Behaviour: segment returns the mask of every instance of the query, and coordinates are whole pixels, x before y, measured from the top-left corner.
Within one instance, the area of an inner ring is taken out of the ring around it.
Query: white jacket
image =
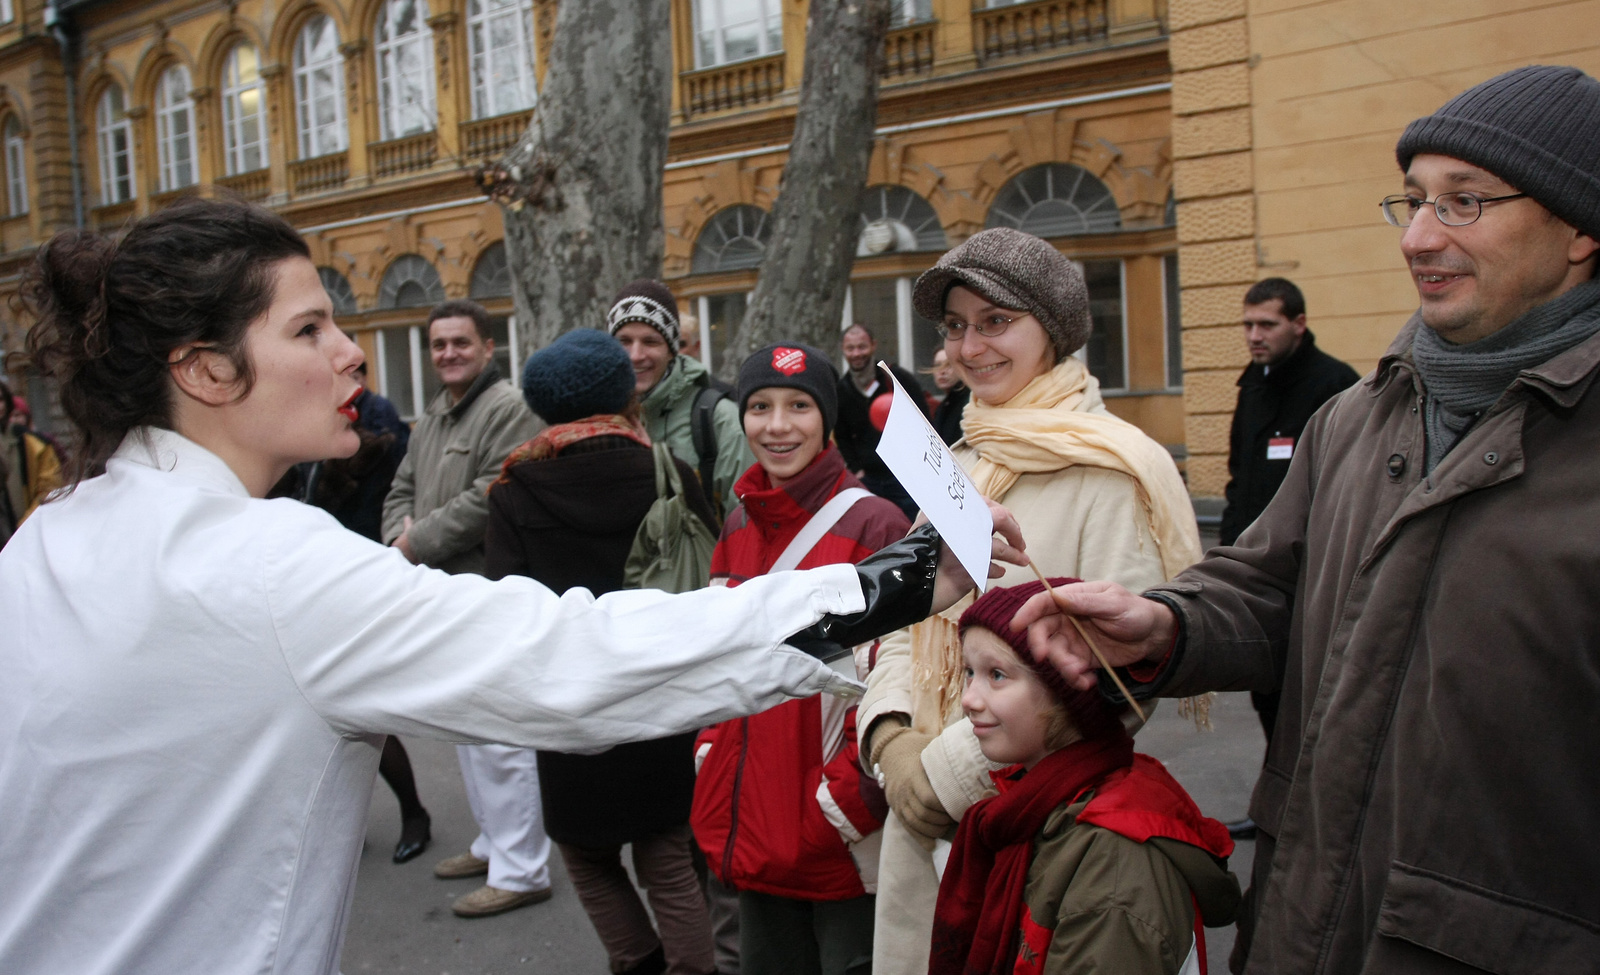
[[[334,973],[337,966],[383,733],[581,751],[681,732],[849,683],[824,665],[781,642],[828,612],[858,612],[864,604],[852,566],[834,566],[676,596],[631,590],[596,599],[581,589],[559,597],[526,577],[496,582],[409,565],[401,555],[343,529],[327,513],[289,500],[253,500],[222,460],[173,432],[132,434],[102,476],[38,510],[0,553],[0,858],[0,973]]]

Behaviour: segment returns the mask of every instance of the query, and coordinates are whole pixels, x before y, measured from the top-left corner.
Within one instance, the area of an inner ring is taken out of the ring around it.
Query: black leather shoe
[[[819,622],[795,635],[787,642],[826,661],[843,655],[852,647],[923,620],[930,615],[941,548],[941,538],[930,523],[921,527],[856,564],[856,568],[867,608],[856,614],[826,616]]]
[[[403,821],[401,838],[396,846],[392,859],[394,863],[399,864],[407,862],[421,855],[427,848],[431,841],[431,817],[424,810],[419,817]]]
[[[1257,826],[1251,818],[1247,817],[1234,822],[1226,823],[1225,827],[1232,838],[1239,840],[1254,840],[1257,833]]]

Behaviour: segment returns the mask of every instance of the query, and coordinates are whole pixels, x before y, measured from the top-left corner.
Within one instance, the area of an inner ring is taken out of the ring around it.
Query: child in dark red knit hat
[[[1236,878],[1225,867],[1233,844],[1222,824],[1201,815],[1193,800],[1156,759],[1136,753],[1121,717],[1127,706],[1110,702],[1097,690],[1071,689],[1048,663],[1034,662],[1023,633],[1012,633],[1009,621],[1026,600],[1044,588],[1035,582],[989,591],[964,612],[959,623],[967,684],[960,702],[989,761],[1009,766],[993,774],[1000,794],[975,804],[962,818],[938,893],[929,975],[1011,975],[1019,973],[1115,972],[1164,974],[1206,972],[1203,927],[1231,924],[1240,895]],[[1052,578],[1052,586],[1077,581]]]

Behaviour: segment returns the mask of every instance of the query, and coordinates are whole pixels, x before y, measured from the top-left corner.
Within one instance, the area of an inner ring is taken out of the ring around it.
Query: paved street
[[[551,901],[497,917],[467,921],[456,917],[448,909],[453,898],[476,888],[482,878],[445,882],[431,876],[432,863],[466,849],[476,833],[466,803],[453,746],[407,738],[422,797],[433,817],[434,846],[419,859],[398,867],[389,861],[399,829],[397,803],[380,779],[374,791],[367,846],[361,859],[357,893],[342,963],[344,975],[492,975],[523,972],[607,975],[606,957],[561,867],[559,853],[551,861],[556,894]],[[1196,732],[1192,724],[1176,715],[1176,702],[1165,702],[1138,737],[1139,749],[1160,758],[1195,797],[1206,814],[1225,820],[1242,817],[1264,748],[1259,726],[1246,694],[1222,694],[1212,709],[1215,732]],[[1224,972],[1233,929],[1208,931],[1212,972]],[[1241,843],[1230,864],[1241,877],[1247,876],[1254,844]]]

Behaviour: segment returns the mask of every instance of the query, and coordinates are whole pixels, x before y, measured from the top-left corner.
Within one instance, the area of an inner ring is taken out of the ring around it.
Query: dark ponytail
[[[305,242],[288,222],[268,210],[234,200],[184,200],[135,223],[119,243],[106,235],[80,231],[60,233],[44,245],[24,275],[21,298],[36,320],[27,337],[25,359],[33,368],[56,379],[63,409],[78,431],[71,482],[97,475],[131,429],[141,426],[172,427],[171,353],[188,343],[204,343],[231,362],[241,380],[241,395],[249,391],[254,376],[244,348],[247,327],[267,310],[273,300],[275,263],[290,257],[310,257]]]

